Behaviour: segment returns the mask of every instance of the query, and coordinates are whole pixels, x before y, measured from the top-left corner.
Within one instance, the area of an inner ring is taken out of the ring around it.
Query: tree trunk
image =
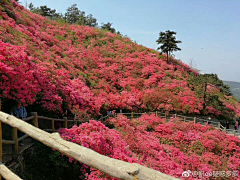
[[[205,115],[206,102],[206,95],[207,87],[207,83],[205,83],[204,87],[204,91],[203,104],[203,111]]]
[[[167,53],[167,65],[168,63],[168,51]]]

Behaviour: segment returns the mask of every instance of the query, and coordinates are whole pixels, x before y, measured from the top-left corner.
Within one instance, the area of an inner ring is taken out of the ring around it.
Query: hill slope
[[[75,109],[90,113],[95,112],[95,113],[104,112],[108,109],[119,109],[148,111],[148,110],[181,111],[185,113],[199,113],[203,107],[203,97],[198,96],[188,84],[187,79],[194,74],[197,75],[197,72],[192,71],[187,65],[177,60],[171,59],[170,63],[166,63],[166,57],[153,50],[134,43],[127,38],[105,31],[89,27],[83,26],[64,24],[49,20],[36,14],[33,14],[14,1],[10,0],[3,0],[0,4],[0,68],[1,72],[0,91],[0,96],[9,99],[19,99],[26,104],[40,103],[45,109],[56,111],[62,111],[62,109]],[[236,114],[240,114],[240,106],[230,97],[226,97],[218,91],[216,95],[227,109]],[[210,114],[219,114],[215,106],[211,106],[207,107]],[[212,86],[208,91],[212,91]],[[223,114],[227,114],[226,110]]]

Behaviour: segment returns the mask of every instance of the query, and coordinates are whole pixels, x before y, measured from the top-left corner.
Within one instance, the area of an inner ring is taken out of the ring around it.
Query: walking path
[[[167,121],[170,120],[171,117],[177,117],[181,120],[185,122],[189,122],[191,121],[195,123],[200,123],[198,124],[204,125],[206,124],[211,125],[216,128],[227,133],[227,134],[232,135],[239,137],[240,137],[240,131],[232,129],[225,129],[227,128],[223,126],[218,119],[212,119],[210,120],[206,118],[208,118],[207,115],[205,120],[204,117],[199,118],[197,117],[187,116],[175,114],[168,114],[168,115],[165,113],[156,111],[156,112],[138,113],[130,112],[132,113],[116,113],[116,115],[119,114],[121,114],[125,116],[130,119],[131,118],[138,118],[142,116],[144,114],[154,114],[159,117],[164,118],[166,118]],[[101,120],[101,121],[105,120],[110,116],[106,116],[99,120]]]

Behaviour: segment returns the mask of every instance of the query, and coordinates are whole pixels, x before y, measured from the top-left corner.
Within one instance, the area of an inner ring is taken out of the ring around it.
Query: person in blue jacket
[[[20,101],[17,101],[16,107],[15,105],[11,110],[11,113],[10,114],[20,119],[26,118],[27,114],[27,111],[26,110],[22,105]],[[23,132],[19,131],[18,132],[18,138],[22,137],[24,134]],[[23,146],[24,144],[23,145],[22,141],[19,142],[20,146]]]

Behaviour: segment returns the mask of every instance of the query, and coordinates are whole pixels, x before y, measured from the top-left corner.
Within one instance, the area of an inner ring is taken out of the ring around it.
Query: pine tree
[[[162,52],[167,54],[167,61],[168,63],[168,58],[171,52],[176,51],[180,50],[178,51],[182,50],[177,46],[177,43],[181,43],[182,42],[175,39],[177,38],[173,35],[176,35],[176,32],[168,30],[169,31],[164,32],[160,32],[159,35],[159,37],[156,42],[159,44],[163,44],[159,47],[158,46],[158,51],[160,48]]]

